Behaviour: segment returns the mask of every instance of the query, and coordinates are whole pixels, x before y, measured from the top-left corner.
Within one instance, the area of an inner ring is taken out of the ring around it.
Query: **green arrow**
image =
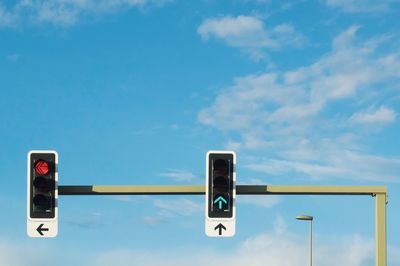
[[[217,203],[218,203],[218,208],[221,209],[222,209],[222,205],[223,203],[227,204],[227,201],[224,197],[220,196],[218,198],[214,200],[214,204]]]

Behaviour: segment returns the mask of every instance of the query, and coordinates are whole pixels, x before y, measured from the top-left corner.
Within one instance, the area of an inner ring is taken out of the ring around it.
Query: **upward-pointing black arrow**
[[[49,231],[49,228],[43,228],[44,224],[40,224],[38,228],[36,229],[39,233],[39,234],[43,236],[43,234],[44,236],[43,231]]]
[[[216,230],[218,229],[219,231],[219,235],[222,235],[222,229],[225,230],[226,230],[226,227],[221,223],[220,223],[213,229]]]

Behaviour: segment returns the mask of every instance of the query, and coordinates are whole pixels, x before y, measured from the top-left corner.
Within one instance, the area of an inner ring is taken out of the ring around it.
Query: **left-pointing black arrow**
[[[39,234],[43,236],[43,234],[44,236],[43,231],[49,231],[49,228],[43,228],[44,224],[40,224],[38,228],[36,229],[39,233]]]
[[[226,227],[221,223],[220,223],[213,229],[216,230],[218,229],[219,231],[219,235],[222,235],[222,230],[226,230]]]

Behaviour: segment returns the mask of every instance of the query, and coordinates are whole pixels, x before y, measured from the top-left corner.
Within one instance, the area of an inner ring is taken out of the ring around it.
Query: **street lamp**
[[[301,220],[310,221],[310,254],[309,252],[310,256],[309,258],[310,262],[310,266],[312,266],[312,226],[313,216],[304,215],[300,215],[296,217],[297,220]]]

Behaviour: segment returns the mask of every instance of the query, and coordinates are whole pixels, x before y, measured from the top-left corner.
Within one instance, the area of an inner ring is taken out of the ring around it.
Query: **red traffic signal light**
[[[46,175],[49,171],[49,165],[46,161],[42,160],[40,160],[36,163],[35,168],[35,170],[38,175]]]

